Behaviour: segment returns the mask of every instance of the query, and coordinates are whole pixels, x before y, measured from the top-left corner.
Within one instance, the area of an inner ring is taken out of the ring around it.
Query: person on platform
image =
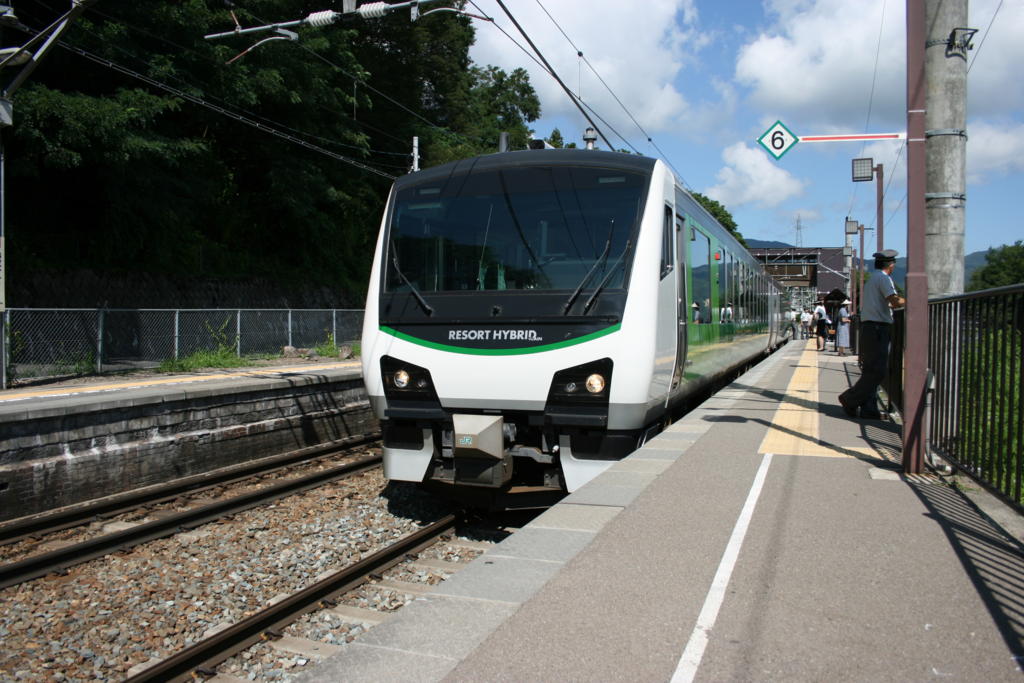
[[[720,323],[731,323],[733,320],[733,311],[732,302],[727,302],[727,305],[721,309],[720,314]]]
[[[814,310],[814,317],[816,328],[816,342],[818,351],[824,351],[827,342],[831,321],[825,308],[823,300],[819,300]]]
[[[892,308],[905,306],[905,299],[897,293],[891,277],[898,251],[886,250],[873,254],[875,271],[869,280],[864,284],[861,302],[861,318],[858,349],[862,368],[860,377],[854,385],[839,395],[839,402],[848,417],[859,416],[866,419],[881,419],[877,403],[877,389],[887,374],[889,350],[893,323]]]
[[[691,306],[693,314],[693,323],[698,324],[702,323],[702,315],[700,306],[695,300]]]
[[[852,302],[848,299],[843,301],[838,313],[838,322],[836,328],[836,341],[837,355],[844,356],[849,354],[850,342],[850,316],[849,307]]]
[[[801,315],[801,330],[802,334],[801,339],[809,339],[811,330],[812,315],[809,308],[805,308]]]

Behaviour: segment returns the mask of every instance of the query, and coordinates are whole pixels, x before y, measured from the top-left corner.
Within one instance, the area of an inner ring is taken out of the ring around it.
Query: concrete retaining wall
[[[287,378],[244,378],[230,382],[207,383],[169,389],[151,387],[115,394],[95,394],[51,400],[43,408],[4,406],[0,413],[0,521],[7,520],[208,471],[291,450],[380,430],[370,409],[358,371],[338,370]]]

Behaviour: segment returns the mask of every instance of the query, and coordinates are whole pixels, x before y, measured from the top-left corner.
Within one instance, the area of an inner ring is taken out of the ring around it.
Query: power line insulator
[[[386,2],[373,2],[359,6],[356,11],[364,19],[383,17],[387,11],[391,10],[391,5]]]
[[[335,22],[342,14],[329,10],[310,13],[306,19],[306,22],[310,25],[316,27],[321,27],[329,25]]]

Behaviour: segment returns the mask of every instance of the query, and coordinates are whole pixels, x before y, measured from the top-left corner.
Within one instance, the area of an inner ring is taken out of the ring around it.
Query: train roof
[[[428,182],[432,179],[467,173],[473,170],[489,170],[497,168],[506,168],[561,165],[574,166],[582,165],[629,170],[648,174],[653,170],[656,159],[623,153],[580,149],[545,149],[507,152],[473,157],[444,164],[399,177],[396,181],[396,185],[411,183]]]

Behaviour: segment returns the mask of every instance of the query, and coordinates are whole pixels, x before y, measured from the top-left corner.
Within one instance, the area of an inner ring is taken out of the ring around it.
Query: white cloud
[[[903,3],[864,2],[852,3],[847,0],[773,0],[767,8],[775,20],[774,24],[741,49],[736,64],[736,79],[751,90],[750,97],[754,106],[786,116],[790,125],[802,128],[800,134],[828,133],[838,130],[862,130],[871,106],[871,127],[892,125],[902,120],[905,95],[905,25]]]
[[[968,53],[968,116],[1004,116],[1015,115],[1018,121],[1024,105],[1024,87],[1020,86],[1021,68],[1024,63],[1024,41],[1020,40],[1024,32],[1024,3],[1019,1],[1003,2],[996,0],[972,0],[969,6],[969,27],[980,29],[973,39],[974,49]],[[997,15],[996,9],[1001,4]]]
[[[766,9],[773,22],[740,50],[736,63],[735,79],[750,90],[751,103],[775,116],[785,117],[788,124],[808,130],[805,134],[863,130],[866,122],[870,131],[901,130],[905,127],[905,102],[906,24],[904,3],[879,0],[853,3],[846,0],[768,0]],[[1024,61],[1024,3],[995,0],[974,0],[970,3],[968,25],[980,30],[973,40],[975,48],[968,55],[968,115],[1009,116],[1019,119],[1024,103],[1024,88],[1019,87],[1021,65]]]
[[[672,83],[710,38],[696,29],[698,18],[695,0],[645,0],[640,9],[636,4],[619,0],[561,0],[544,6],[633,115],[649,133],[671,130],[694,114],[691,104]],[[578,93],[617,130],[631,140],[639,140],[642,136],[626,114],[576,52],[537,2],[508,3],[515,16],[568,87]],[[541,98],[544,117],[568,116],[578,118],[577,110],[555,81],[495,27],[477,22],[477,44],[471,49],[471,56],[477,64],[494,64],[508,70],[523,66],[529,70],[532,84]],[[493,0],[476,0],[476,4],[515,39],[529,49],[527,43]]]
[[[748,204],[754,204],[761,207],[774,207],[791,198],[802,194],[805,184],[774,163],[764,151],[750,147],[742,142],[731,145],[723,151],[722,157],[726,164],[716,175],[718,183],[705,191],[706,195],[721,202],[728,207],[736,207]]]
[[[979,122],[972,121],[968,127],[967,158],[967,183],[982,183],[990,175],[1001,175],[1024,171],[1024,123],[1019,124]]]

